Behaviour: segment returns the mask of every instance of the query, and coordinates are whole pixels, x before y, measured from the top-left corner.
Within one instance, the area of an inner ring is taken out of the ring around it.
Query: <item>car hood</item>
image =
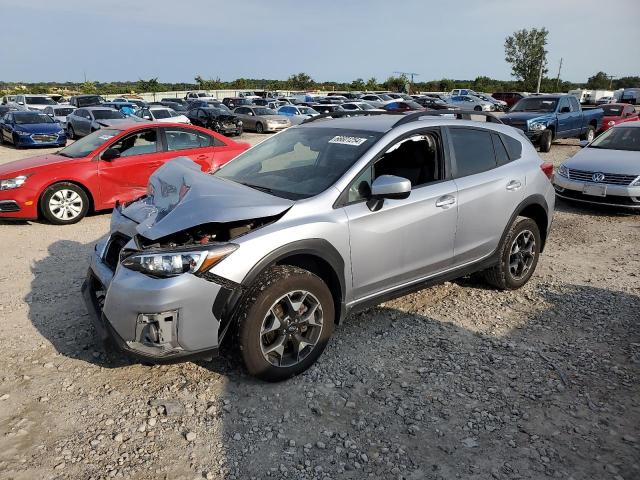
[[[132,118],[134,117],[127,117],[129,118],[117,119],[106,119],[94,120],[94,122],[102,126],[107,127],[124,123],[129,123],[132,121],[138,121],[137,119],[138,117]]]
[[[59,163],[72,160],[74,159],[54,154],[46,154],[28,158],[17,160],[0,165],[0,178],[9,178],[10,175],[22,173],[37,168],[48,166]]]
[[[552,118],[553,114],[542,112],[512,112],[514,113],[509,113],[499,118],[506,124],[510,124],[510,122],[520,122],[520,123],[532,120],[544,120]]]
[[[259,117],[268,121],[268,120],[281,121],[283,120],[282,115],[281,115],[275,114],[277,115],[265,115],[259,116]]]
[[[31,133],[59,133],[61,129],[60,125],[57,123],[42,123],[40,124],[31,124],[15,125],[15,129],[21,131],[25,131]]]
[[[203,224],[233,222],[275,216],[287,210],[293,205],[293,201],[274,196],[234,182],[203,173],[198,165],[186,157],[178,157],[162,166],[150,177],[147,197],[131,204],[122,210],[122,214],[138,223],[136,230],[143,237],[153,240]]]
[[[640,175],[640,158],[637,151],[630,151],[606,149],[592,148],[587,147],[578,152],[575,156],[564,162],[565,166],[571,169],[627,175]]]

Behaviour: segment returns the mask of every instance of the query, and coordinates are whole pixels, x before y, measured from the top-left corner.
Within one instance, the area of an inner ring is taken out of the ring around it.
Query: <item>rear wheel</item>
[[[252,375],[268,381],[280,381],[305,371],[314,363],[324,350],[333,331],[334,323],[334,304],[330,290],[320,278],[306,270],[289,266],[275,266],[270,268],[259,277],[246,294],[237,311],[238,327],[238,345],[247,370]]]
[[[545,130],[542,134],[540,138],[540,142],[539,147],[541,152],[549,152],[551,148],[552,140],[552,132],[549,130]]]
[[[256,125],[256,133],[261,134],[264,132],[264,128],[262,123],[258,122]]]
[[[586,131],[580,138],[581,140],[585,140],[591,143],[595,137],[595,129],[593,126],[589,126]]]
[[[525,285],[533,274],[538,262],[541,243],[540,231],[535,221],[529,218],[518,218],[512,225],[509,231],[499,246],[499,264],[483,272],[488,283],[501,290],[512,289],[517,289]]]
[[[73,224],[81,220],[87,214],[89,207],[89,200],[87,195],[83,189],[75,184],[67,182],[60,182],[47,188],[42,195],[40,205],[43,216],[51,223],[59,225]]]

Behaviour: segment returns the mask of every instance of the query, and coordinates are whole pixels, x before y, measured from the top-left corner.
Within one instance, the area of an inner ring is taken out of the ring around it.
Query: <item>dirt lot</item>
[[[355,316],[338,329],[319,363],[301,377],[276,385],[254,381],[229,359],[151,367],[113,359],[98,346],[79,292],[94,242],[107,232],[110,214],[94,215],[73,226],[57,227],[37,222],[0,222],[0,325],[0,478],[262,479],[266,478],[483,479],[640,479],[640,215],[558,204],[551,238],[532,281],[518,292],[495,292],[473,277],[424,290]],[[543,156],[557,164],[577,151],[576,142],[563,142]],[[40,153],[0,147],[0,163]]]

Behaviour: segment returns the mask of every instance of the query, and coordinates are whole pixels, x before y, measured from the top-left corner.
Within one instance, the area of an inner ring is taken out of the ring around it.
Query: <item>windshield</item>
[[[171,118],[172,116],[169,110],[167,109],[153,109],[151,111],[155,119],[162,119]],[[172,115],[175,116],[177,115]]]
[[[98,120],[113,119],[122,119],[127,117],[120,112],[115,110],[108,110],[93,110],[92,112],[94,119]]]
[[[244,153],[218,170],[214,175],[282,197],[294,200],[315,196],[328,188],[337,181],[383,134],[376,132],[315,127],[317,128],[293,128],[268,139]]]
[[[269,108],[254,108],[253,110],[256,116],[257,115],[277,115],[277,112]]]
[[[356,105],[362,110],[371,110],[376,108],[370,105],[371,104],[364,103],[360,103]]]
[[[411,108],[418,109],[423,109],[423,107],[421,105],[414,101],[406,101],[403,103],[405,103],[411,107]]]
[[[54,110],[54,114],[57,116],[66,116],[70,114],[74,111],[74,108],[70,107],[72,108],[58,108]]]
[[[32,105],[56,105],[57,103],[50,98],[48,97],[35,97],[27,96],[26,99],[26,103]]]
[[[299,111],[303,114],[308,115],[319,115],[319,112],[318,112],[312,108],[308,107],[298,107]]]
[[[88,106],[97,105],[101,103],[101,97],[97,96],[91,96],[89,97],[81,97],[77,98],[77,103],[79,107],[83,107]]]
[[[207,94],[202,92],[200,93],[198,93],[197,96],[200,97],[207,97]]]
[[[54,123],[54,120],[46,114],[34,113],[15,113],[14,115],[15,123],[19,125],[34,124],[50,123]]]
[[[60,155],[71,158],[80,158],[85,157],[102,145],[108,140],[121,132],[119,130],[111,129],[100,129],[82,138],[57,153]]]
[[[622,106],[612,105],[604,105],[600,108],[602,108],[604,112],[604,116],[621,116],[622,114],[623,108]]]
[[[390,100],[394,100],[394,98],[389,95],[385,94],[380,94],[379,97],[383,100],[387,101]]]
[[[640,128],[634,127],[615,127],[608,130],[593,141],[589,146],[589,148],[594,148],[618,150],[631,151],[640,151]]]
[[[516,103],[516,105],[512,108],[511,112],[555,112],[558,100],[557,99],[541,98],[537,98],[532,98],[522,99]]]

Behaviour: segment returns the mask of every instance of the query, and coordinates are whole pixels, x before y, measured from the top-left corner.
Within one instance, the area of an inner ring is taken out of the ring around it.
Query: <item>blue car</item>
[[[60,124],[47,115],[43,113],[31,111],[13,111],[5,114],[0,123],[0,143],[12,143],[16,148],[41,146],[62,147],[66,145],[67,141],[66,133]]]

